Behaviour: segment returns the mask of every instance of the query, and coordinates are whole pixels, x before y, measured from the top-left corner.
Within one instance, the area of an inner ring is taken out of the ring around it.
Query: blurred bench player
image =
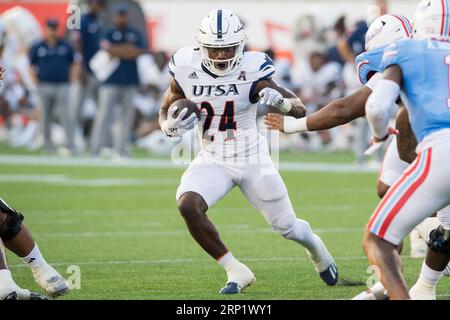
[[[381,67],[384,71],[383,76],[374,89],[366,104],[366,114],[375,139],[383,139],[388,133],[388,113],[391,106],[402,92],[402,98],[406,103],[412,129],[419,144],[417,148],[418,156],[415,160],[389,190],[374,212],[368,223],[363,241],[363,247],[371,263],[379,267],[382,282],[388,292],[391,299],[410,299],[402,273],[400,257],[396,249],[404,237],[408,233],[423,220],[439,210],[443,209],[450,204],[450,180],[448,176],[450,165],[448,158],[450,151],[450,29],[449,0],[427,0],[420,2],[416,10],[413,25],[413,39],[402,39],[388,46],[384,51]],[[427,274],[432,281],[439,279],[450,259],[450,228],[449,209],[438,212],[438,217],[442,225],[430,234],[428,257],[422,267],[422,274]],[[433,260],[433,266],[428,266],[429,260]]]
[[[353,94],[344,98],[333,101],[321,110],[301,119],[297,119],[277,114],[269,114],[265,121],[269,128],[279,130],[288,133],[323,130],[342,125],[365,115],[365,104],[373,89],[381,78],[380,67],[383,50],[386,46],[396,40],[410,37],[412,28],[407,18],[401,15],[393,14],[388,14],[378,18],[371,24],[366,36],[366,52],[357,57],[356,62],[359,78],[364,86]],[[383,198],[390,187],[402,174],[408,166],[416,157],[415,148],[417,143],[409,125],[408,114],[400,100],[396,122],[397,135],[391,142],[386,152],[382,167],[378,176],[377,190],[379,197]],[[426,246],[427,235],[439,224],[436,218],[427,218],[418,228],[423,238],[411,237],[411,247]],[[387,299],[386,293],[382,283],[378,282],[369,290],[358,295],[353,299],[360,300],[366,300]],[[417,251],[412,249],[412,256]]]
[[[270,157],[266,140],[258,132],[256,121],[256,102],[260,102],[297,118],[305,116],[305,108],[298,97],[278,85],[271,79],[275,71],[272,61],[265,54],[257,52],[243,52],[247,37],[243,26],[238,17],[228,10],[213,10],[202,21],[197,37],[199,48],[181,48],[172,57],[168,70],[174,78],[163,99],[160,115],[160,125],[165,134],[172,137],[181,136],[195,125],[196,119],[195,113],[183,120],[187,110],[181,111],[177,118],[172,117],[177,108],[168,109],[177,100],[186,98],[198,104],[203,113],[200,131],[202,138],[202,150],[183,175],[176,195],[178,206],[192,236],[205,251],[215,259],[226,271],[228,278],[226,286],[219,291],[224,294],[237,294],[256,280],[248,267],[236,259],[221,240],[215,227],[206,215],[206,211],[237,185],[249,201],[266,219],[273,229],[284,237],[304,246],[322,280],[329,285],[336,285],[338,278],[337,266],[321,239],[313,233],[308,222],[297,219],[284,184]]]

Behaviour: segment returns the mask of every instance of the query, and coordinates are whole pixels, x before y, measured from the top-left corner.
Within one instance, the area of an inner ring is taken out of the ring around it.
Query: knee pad
[[[3,242],[7,242],[13,239],[21,230],[22,224],[23,219],[24,221],[24,216],[9,206],[0,197],[0,209],[5,215],[6,213],[6,218],[4,222],[0,226],[0,237]]]
[[[432,250],[436,252],[444,254],[448,256],[450,256],[450,232],[449,230],[445,230],[442,226],[439,226],[438,228],[431,231],[430,234],[429,239],[427,242],[428,247]]]
[[[301,241],[309,237],[312,233],[311,227],[307,221],[296,219],[295,222],[289,230],[285,231],[285,233],[281,233],[284,238],[291,240]]]

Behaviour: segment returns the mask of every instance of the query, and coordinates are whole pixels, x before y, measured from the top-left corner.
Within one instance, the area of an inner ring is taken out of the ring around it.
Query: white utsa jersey
[[[186,98],[196,103],[202,112],[202,120],[198,128],[202,143],[202,150],[220,157],[242,157],[256,153],[261,145],[267,141],[258,133],[256,119],[258,98],[255,94],[255,88],[258,81],[269,79],[275,74],[275,68],[272,61],[266,54],[258,52],[245,52],[240,66],[233,72],[224,76],[216,76],[202,65],[201,53],[199,49],[191,47],[180,49],[173,55],[169,64],[169,71],[183,91]]]

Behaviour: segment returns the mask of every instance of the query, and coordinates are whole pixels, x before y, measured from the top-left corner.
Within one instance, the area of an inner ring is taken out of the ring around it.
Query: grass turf
[[[46,258],[66,277],[72,276],[66,271],[70,265],[78,265],[81,271],[81,289],[73,291],[63,299],[349,299],[366,288],[364,284],[370,276],[367,272],[368,265],[360,246],[363,228],[377,202],[375,191],[376,174],[361,173],[282,172],[298,216],[307,220],[323,239],[338,263],[341,279],[347,280],[335,287],[327,287],[316,274],[304,251],[298,244],[284,239],[272,232],[262,216],[251,207],[237,188],[210,210],[209,216],[217,226],[223,240],[236,256],[249,266],[257,276],[257,282],[245,293],[236,297],[221,296],[216,293],[227,279],[223,270],[199,248],[191,238],[176,208],[175,193],[182,171],[178,169],[142,168],[60,167],[2,165],[0,195],[26,215],[26,221]],[[9,260],[14,277],[20,285],[38,291],[30,272],[10,253]],[[412,286],[420,270],[421,260],[407,258],[410,249],[406,241],[404,260],[406,281]],[[444,278],[437,289],[441,299],[446,299],[450,288],[448,278]]]

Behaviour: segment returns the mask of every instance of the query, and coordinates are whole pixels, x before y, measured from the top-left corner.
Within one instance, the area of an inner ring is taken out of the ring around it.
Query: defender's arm
[[[402,82],[402,73],[401,68],[397,65],[393,65],[384,70],[383,79],[380,80],[366,104],[366,115],[374,137],[376,141],[382,141],[386,139],[388,135],[389,110],[392,105],[397,100],[400,93],[400,86]]]
[[[318,111],[302,119],[295,119],[271,113],[265,118],[265,124],[271,129],[276,129],[287,133],[291,133],[309,131],[316,131],[329,129],[341,125],[345,124],[355,119],[365,115],[365,104],[372,91],[368,86],[364,86],[353,94],[343,98],[335,100],[330,103]]]

